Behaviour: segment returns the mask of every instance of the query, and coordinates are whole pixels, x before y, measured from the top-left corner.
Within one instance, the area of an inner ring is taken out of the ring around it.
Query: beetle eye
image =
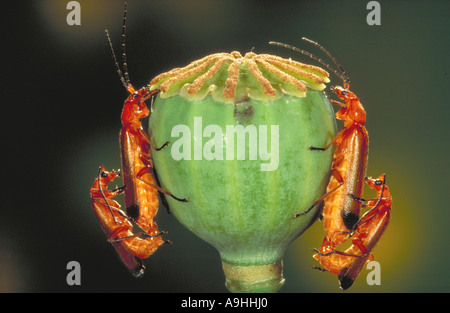
[[[101,177],[105,178],[108,177],[108,173],[104,171],[101,172]]]
[[[342,95],[346,96],[348,93],[348,92],[344,90],[343,92],[342,90]]]
[[[375,185],[379,185],[378,186],[383,184],[384,183],[380,180],[376,180],[375,183]]]
[[[138,96],[138,92],[134,92],[132,95],[133,98],[137,98]]]

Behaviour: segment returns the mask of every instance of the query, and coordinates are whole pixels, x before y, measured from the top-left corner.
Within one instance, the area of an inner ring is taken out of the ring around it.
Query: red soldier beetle
[[[161,147],[157,148],[149,139],[142,126],[141,119],[148,117],[150,112],[145,103],[146,100],[150,99],[158,93],[158,90],[150,91],[150,86],[145,86],[137,91],[130,82],[127,66],[125,48],[126,15],[127,8],[125,3],[123,20],[122,41],[122,53],[124,74],[121,71],[107,29],[105,32],[113,59],[118,75],[129,95],[125,101],[122,112],[122,128],[120,132],[120,140],[123,178],[126,187],[125,194],[125,200],[127,215],[135,221],[137,225],[150,234],[159,233],[158,229],[154,219],[159,207],[158,192],[162,193],[170,196],[179,201],[188,201],[177,197],[159,187],[153,175],[154,170],[150,145],[157,151],[163,149],[169,142],[164,143]]]
[[[183,201],[188,200],[178,198],[159,187],[153,174],[154,170],[150,145],[157,151],[165,147],[169,142],[164,143],[160,148],[156,148],[149,139],[142,126],[141,119],[148,117],[150,113],[145,102],[157,94],[158,90],[150,91],[150,85],[137,90],[130,83],[127,67],[125,48],[125,37],[127,8],[125,3],[123,21],[122,42],[123,74],[119,66],[108,31],[105,30],[108,43],[119,78],[129,94],[124,104],[121,117],[122,123],[122,128],[120,132],[120,141],[123,178],[125,186],[111,190],[107,190],[107,184],[119,176],[119,171],[107,172],[103,166],[99,168],[99,174],[91,190],[91,195],[94,211],[104,231],[108,237],[108,241],[112,243],[126,267],[137,277],[143,275],[144,269],[141,259],[149,257],[163,244],[170,241],[163,241],[161,237],[166,232],[160,232],[154,220],[159,207],[158,192],[171,196],[176,200]],[[126,214],[121,210],[119,203],[111,198],[121,193],[125,194]],[[133,234],[133,225],[140,229],[138,233]]]
[[[314,207],[323,201],[324,203],[322,216],[326,232],[326,236],[320,248],[320,253],[329,253],[337,246],[348,239],[349,233],[359,218],[362,203],[356,199],[362,196],[367,165],[368,153],[368,134],[365,127],[366,113],[357,96],[349,90],[350,82],[346,73],[334,57],[322,46],[315,42],[303,37],[302,39],[318,47],[327,54],[339,69],[340,73],[323,61],[307,51],[285,44],[270,41],[270,44],[281,46],[304,54],[316,60],[325,66],[343,80],[343,87],[337,86],[331,89],[344,103],[330,99],[330,103],[340,105],[340,109],[336,114],[336,118],[344,121],[344,126],[327,146],[323,148],[310,147],[310,150],[327,150],[333,145],[337,146],[333,156],[333,160],[331,168],[332,174],[325,194],[306,211],[296,214],[294,218],[307,214]]]
[[[334,57],[323,47],[317,43],[306,38],[302,39],[318,47],[331,58],[340,71],[340,74],[320,59],[308,52],[289,45],[273,42],[271,44],[285,47],[309,56],[324,65],[343,80],[343,87],[338,86],[331,89],[344,103],[330,99],[331,104],[338,104],[341,108],[336,114],[336,118],[344,121],[344,126],[327,146],[323,148],[310,147],[310,150],[327,150],[334,144],[337,148],[333,155],[332,174],[325,194],[306,211],[296,214],[294,218],[308,213],[315,206],[324,201],[322,217],[327,234],[320,248],[314,256],[326,270],[338,275],[341,287],[345,290],[351,286],[366,262],[373,259],[371,252],[381,237],[389,222],[392,199],[387,186],[385,184],[385,173],[376,179],[366,178],[365,182],[373,189],[377,190],[377,200],[368,200],[366,205],[372,208],[360,219],[361,202],[367,201],[361,198],[363,190],[368,156],[368,133],[365,128],[366,114],[364,108],[356,95],[349,90],[350,84],[348,76]],[[352,235],[352,245],[344,252],[336,251],[336,247],[347,240]]]
[[[128,216],[120,208],[120,204],[112,198],[124,192],[125,187],[121,187],[111,190],[107,190],[107,184],[120,176],[119,171],[107,171],[104,166],[100,166],[97,177],[90,191],[91,195],[93,210],[104,232],[107,236],[108,241],[112,244],[122,261],[125,265],[135,277],[139,277],[143,275],[145,266],[142,263],[141,259],[146,258],[152,254],[165,242],[161,238],[162,233],[154,233],[151,235],[146,232],[133,233],[133,225]]]
[[[390,219],[390,214],[392,203],[392,198],[388,188],[385,183],[385,174],[381,174],[377,179],[370,178],[366,178],[366,183],[377,192],[377,198],[372,200],[366,200],[354,197],[357,201],[366,202],[365,207],[371,208],[354,225],[350,232],[352,236],[352,245],[343,252],[335,250],[327,253],[323,253],[318,250],[313,250],[318,253],[313,256],[325,269],[325,270],[337,275],[340,283],[341,288],[345,290],[351,286],[367,262],[373,260],[372,251],[380,239],[386,228]]]

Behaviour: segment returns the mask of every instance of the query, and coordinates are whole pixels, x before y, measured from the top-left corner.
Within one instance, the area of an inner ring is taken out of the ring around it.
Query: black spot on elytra
[[[354,226],[357,221],[359,220],[359,216],[358,215],[353,213],[354,212],[343,212],[342,215],[343,222],[347,229],[351,230]]]
[[[126,209],[128,217],[135,221],[138,219],[139,215],[139,206],[136,204],[134,204]]]

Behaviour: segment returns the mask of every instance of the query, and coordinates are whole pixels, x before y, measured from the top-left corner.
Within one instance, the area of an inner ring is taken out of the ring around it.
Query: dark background
[[[147,271],[143,279],[135,280],[118,260],[112,247],[108,244],[91,210],[89,191],[100,163],[112,169],[120,167],[118,137],[121,107],[127,94],[115,72],[103,30],[109,28],[116,51],[120,50],[123,1],[81,0],[81,26],[69,26],[66,22],[68,1],[56,0],[22,1],[4,4],[1,32],[2,67],[2,174],[3,182],[0,215],[0,292],[106,292],[125,291],[148,292],[226,292],[219,255],[213,248],[189,232],[162,209],[157,220],[161,229],[168,230],[174,246],[165,246],[146,261]],[[448,207],[449,63],[450,1],[381,1],[381,26],[369,26],[366,22],[368,1],[201,1],[129,1],[128,8],[127,56],[132,83],[139,88],[157,74],[212,53],[237,51],[275,54],[311,63],[310,58],[267,44],[271,40],[289,43],[319,54],[316,48],[301,41],[301,35],[319,41],[335,55],[350,76],[353,91],[359,96],[367,112],[370,147],[368,174],[373,177],[385,172],[394,200],[391,223],[374,253],[381,266],[381,286],[368,286],[365,279],[368,271],[364,270],[350,292],[450,292],[449,251],[448,247],[450,211]],[[323,238],[323,226],[319,221],[289,247],[284,258],[286,283],[280,292],[340,292],[335,275],[311,270],[315,263],[308,248],[318,247]],[[67,263],[73,259],[81,264],[81,286],[67,286]],[[339,80],[332,77],[332,84],[342,84]]]

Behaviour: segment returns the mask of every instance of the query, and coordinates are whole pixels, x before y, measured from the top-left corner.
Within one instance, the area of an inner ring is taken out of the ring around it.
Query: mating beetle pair
[[[336,113],[336,117],[344,121],[344,126],[335,138],[324,148],[310,147],[311,153],[321,153],[320,150],[327,150],[333,145],[337,145],[331,169],[332,175],[325,194],[306,211],[298,213],[294,217],[305,215],[320,202],[324,202],[323,220],[327,234],[315,257],[325,269],[338,275],[342,289],[348,288],[357,276],[365,262],[371,258],[371,252],[381,236],[389,221],[391,198],[383,174],[377,179],[364,179],[367,164],[368,136],[365,127],[365,112],[359,100],[349,89],[350,85],[347,76],[335,59],[331,57],[340,69],[340,73],[325,65],[344,80],[344,86],[332,89],[343,102],[331,100],[332,104],[340,105],[341,109]],[[130,83],[126,67],[125,52],[123,51],[124,76],[113,53],[115,64],[123,84],[130,94],[125,102],[122,116],[121,149],[125,188],[107,190],[107,184],[119,175],[116,171],[109,172],[102,167],[91,191],[94,210],[110,241],[114,246],[127,267],[138,276],[143,270],[141,259],[147,257],[163,244],[162,235],[153,220],[159,207],[158,193],[162,192],[179,201],[189,200],[177,197],[159,187],[153,174],[153,164],[150,146],[156,151],[165,147],[167,143],[159,148],[155,148],[142,128],[140,120],[150,114],[145,103],[159,92],[147,86],[136,91]],[[377,189],[377,199],[367,201],[362,198],[365,181],[372,188]],[[125,193],[127,212],[121,211],[118,203],[111,198],[122,192]],[[351,238],[353,246],[343,252],[337,250],[337,246]],[[284,44],[272,43],[294,49],[312,57],[324,65],[323,61],[304,51]],[[370,209],[360,218],[360,210],[364,201]],[[133,225],[141,229],[133,233]],[[328,52],[316,43],[314,43],[330,56]],[[125,19],[124,17],[123,40],[125,31]]]

